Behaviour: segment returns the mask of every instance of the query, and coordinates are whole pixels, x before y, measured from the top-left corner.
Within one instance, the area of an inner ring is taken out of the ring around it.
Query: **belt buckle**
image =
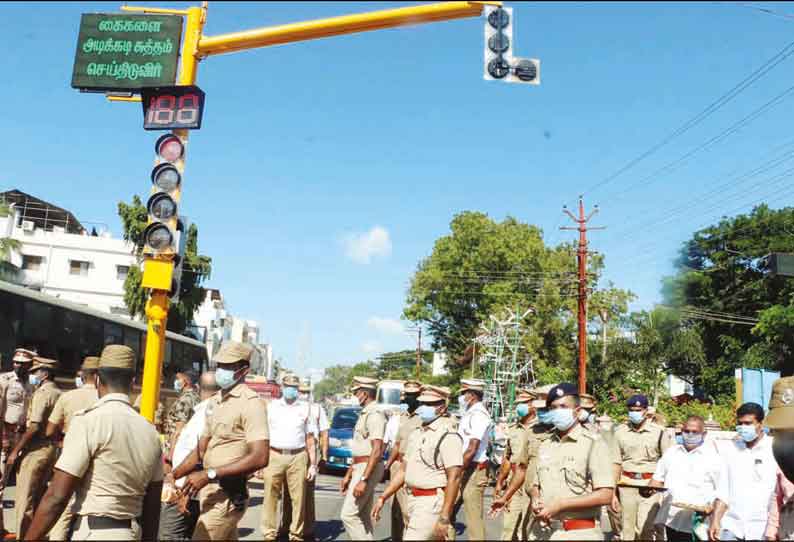
[[[631,473],[631,475],[630,477],[635,480],[642,480],[642,474],[640,473]]]

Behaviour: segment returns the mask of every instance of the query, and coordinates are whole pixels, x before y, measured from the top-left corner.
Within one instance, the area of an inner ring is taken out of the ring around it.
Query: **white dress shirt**
[[[658,462],[652,479],[663,483],[667,490],[656,518],[656,523],[665,525],[677,531],[688,533],[692,533],[692,511],[672,506],[673,502],[702,506],[711,505],[716,495],[721,466],[713,441],[703,443],[689,452],[682,444],[669,447]]]
[[[314,425],[318,432],[314,433],[315,437],[319,439],[319,432],[327,431],[331,428],[328,419],[325,409],[320,404],[314,403],[309,403],[310,407],[311,418],[314,423]]]
[[[384,435],[384,445],[388,447],[395,442],[398,431],[399,430],[400,416],[399,414],[392,413],[389,417],[387,423]]]
[[[207,399],[197,404],[194,408],[194,413],[188,422],[184,425],[174,446],[172,457],[172,463],[174,468],[178,467],[197,446],[204,429],[206,421],[206,412],[210,399]],[[186,478],[184,477],[175,481],[176,487],[182,487]]]
[[[490,415],[484,406],[482,402],[477,402],[466,411],[462,417],[458,432],[462,436],[464,454],[468,447],[471,439],[479,439],[480,443],[471,463],[481,463],[487,461],[487,451],[490,438],[490,431],[492,423]]]
[[[731,447],[726,447],[721,462],[721,472],[717,488],[717,497],[727,505],[728,509],[721,522],[722,529],[737,538],[752,540],[763,539],[768,515],[768,506],[776,484],[777,465],[772,452],[772,437],[763,435],[753,448],[748,448],[743,441],[734,441]]]
[[[271,447],[287,450],[294,450],[306,447],[306,437],[307,433],[317,434],[316,423],[311,419],[309,406],[307,402],[296,400],[289,405],[283,397],[268,403],[268,418]]]

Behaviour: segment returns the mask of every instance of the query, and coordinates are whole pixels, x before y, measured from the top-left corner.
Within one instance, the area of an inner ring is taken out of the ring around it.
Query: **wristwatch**
[[[367,477],[362,477],[361,479],[360,477],[360,482],[364,482],[366,483],[368,479]]]
[[[214,481],[217,477],[217,473],[215,469],[211,468],[210,468],[205,472],[207,472],[207,476],[210,481]]]

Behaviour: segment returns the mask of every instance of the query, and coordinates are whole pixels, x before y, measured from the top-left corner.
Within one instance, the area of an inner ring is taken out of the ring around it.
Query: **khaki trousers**
[[[794,511],[789,506],[784,509],[781,509],[779,518],[780,524],[779,522],[778,540],[794,540]]]
[[[289,539],[293,541],[302,541],[304,536],[304,520],[305,514],[304,501],[306,490],[306,478],[308,467],[308,455],[306,451],[293,455],[283,454],[271,449],[269,464],[263,473],[264,489],[264,496],[261,529],[264,540],[277,540],[279,524],[279,504],[285,483],[289,487],[288,496],[285,494],[285,503],[288,497],[291,504],[291,523],[289,529]]]
[[[529,497],[522,486],[513,496],[509,504],[509,510],[504,512],[502,541],[522,542],[527,540],[528,534],[529,516],[528,512],[529,504]]]
[[[660,505],[660,495],[654,491],[648,498],[640,495],[640,488],[627,486],[619,486],[619,498],[622,509],[621,513],[622,517],[621,540],[625,542],[636,540],[657,540],[659,534],[654,524]]]
[[[485,540],[485,526],[483,518],[483,502],[485,489],[488,481],[487,469],[481,469],[476,467],[473,469],[469,469],[463,476],[461,484],[461,497],[464,510],[466,527],[467,527],[467,538],[471,540]]]
[[[341,511],[341,518],[350,540],[373,540],[373,527],[370,514],[374,503],[374,490],[383,477],[384,469],[384,463],[379,460],[376,465],[366,483],[366,488],[362,496],[358,498],[354,498],[354,490],[365,470],[367,463],[359,463],[352,466],[352,475]]]
[[[59,518],[51,529],[48,536],[50,542],[64,542],[68,540],[69,530],[76,515],[72,511],[72,507],[75,501],[75,497],[74,495],[70,498],[69,502]]]
[[[534,522],[529,535],[529,540],[536,541],[590,541],[605,540],[604,534],[598,524],[595,528],[570,530],[567,531],[562,528],[559,522],[554,522],[549,526],[543,526],[538,522]]]
[[[17,480],[15,505],[16,513],[16,532],[18,540],[22,540],[26,531],[32,520],[36,507],[44,494],[54,466],[56,449],[54,445],[48,444],[34,448],[25,454],[21,460]]]
[[[391,540],[394,542],[402,542],[405,529],[409,521],[408,506],[408,496],[404,484],[396,493],[391,505]],[[400,469],[400,462],[394,462],[390,468],[390,475],[393,480]]]
[[[229,540],[234,541],[238,540],[238,524],[247,509],[247,504],[241,511],[235,508],[225,493],[218,484],[210,484],[202,489],[200,496],[200,515],[193,533],[192,540]]]
[[[409,519],[403,535],[404,542],[413,541],[422,541],[437,540],[433,536],[433,529],[440,515],[443,506],[444,498],[444,491],[438,488],[436,496],[422,496],[418,497],[406,494],[406,505]],[[455,530],[451,527],[448,531],[446,540],[451,541],[455,541]]]
[[[94,530],[90,529],[87,519],[83,517],[78,517],[75,524],[75,528],[70,540],[81,541],[117,541],[140,540],[142,534],[140,526],[135,518],[131,522],[131,528],[121,528],[99,529]]]

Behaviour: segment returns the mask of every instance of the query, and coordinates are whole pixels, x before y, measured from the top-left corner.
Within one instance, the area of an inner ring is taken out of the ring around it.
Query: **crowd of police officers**
[[[12,372],[0,375],[3,470],[0,497],[11,476],[16,475],[15,530],[19,540],[114,540],[180,538],[199,540],[237,540],[239,523],[249,506],[248,480],[256,475],[264,481],[262,536],[275,541],[281,523],[291,541],[314,537],[314,487],[319,461],[328,455],[328,421],[323,408],[308,401],[308,391],[293,375],[283,379],[283,396],[266,403],[244,383],[253,351],[249,345],[228,341],[214,357],[217,368],[212,374],[202,375],[199,395],[194,380],[182,375],[174,384],[181,394],[167,415],[165,445],[156,428],[137,412],[130,400],[136,362],[133,350],[123,345],[108,345],[98,357],[85,358],[76,389],[62,394],[54,380],[58,362],[24,349],[15,351]],[[661,497],[649,483],[659,459],[672,442],[667,432],[648,417],[648,398],[638,394],[627,401],[629,421],[613,431],[601,431],[595,421],[596,400],[567,383],[516,392],[516,422],[508,426],[506,448],[490,510],[484,510],[484,493],[489,481],[487,455],[494,422],[482,402],[486,383],[480,380],[462,380],[459,397],[460,421],[449,414],[450,390],[409,380],[404,386],[404,405],[387,463],[383,463],[387,416],[376,404],[377,379],[355,376],[350,390],[362,408],[352,436],[352,463],[340,484],[344,499],[340,517],[351,540],[371,540],[384,505],[391,499],[391,535],[394,540],[452,540],[455,536],[454,520],[462,507],[469,540],[485,539],[485,518],[503,514],[503,540],[603,540],[605,521],[620,540],[663,539],[652,523]],[[162,530],[162,523],[185,522],[178,536]],[[376,500],[376,487],[390,470],[388,486]]]

